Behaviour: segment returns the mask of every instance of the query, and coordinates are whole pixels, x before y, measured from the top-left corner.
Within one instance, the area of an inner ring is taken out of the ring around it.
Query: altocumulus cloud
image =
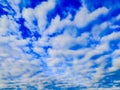
[[[0,0],[0,90],[119,90],[120,88],[120,34],[120,0],[111,0],[107,1],[101,0],[102,1],[94,0],[64,0],[13,0]]]

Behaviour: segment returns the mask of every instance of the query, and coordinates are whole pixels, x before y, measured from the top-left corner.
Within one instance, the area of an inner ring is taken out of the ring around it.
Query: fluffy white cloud
[[[100,36],[101,32],[104,32],[108,27],[112,29],[118,28],[119,26],[113,25],[112,21],[119,20],[119,15],[111,20],[103,22],[99,24],[94,24],[91,30],[80,33],[81,28],[86,26],[97,18],[101,15],[106,15],[109,11],[107,8],[103,7],[99,8],[93,12],[89,12],[85,6],[80,9],[75,16],[74,20],[71,21],[69,16],[61,20],[59,15],[52,19],[49,26],[46,28],[48,24],[47,17],[47,13],[51,10],[55,8],[56,3],[54,0],[50,0],[42,3],[33,9],[31,8],[24,8],[21,14],[19,11],[19,7],[17,5],[22,2],[18,0],[13,1],[9,0],[10,4],[15,11],[19,14],[14,17],[10,16],[11,15],[6,16],[4,15],[0,17],[0,74],[0,81],[1,79],[0,87],[8,87],[5,82],[12,82],[17,83],[14,87],[18,84],[23,88],[25,88],[23,84],[29,84],[37,87],[42,90],[44,89],[44,87],[51,84],[53,79],[57,85],[61,87],[66,88],[74,86],[85,86],[89,88],[95,83],[99,81],[104,75],[106,73],[114,71],[120,68],[119,55],[120,49],[111,51],[110,42],[114,40],[119,40],[120,36],[120,32],[112,32],[109,34],[104,36]],[[15,22],[16,18],[20,18],[22,16],[25,20],[25,26],[32,32],[38,31],[41,36],[37,41],[32,38],[23,39],[19,30],[20,24]],[[106,61],[110,56],[113,60],[111,61],[112,65],[109,69],[104,69],[107,63]],[[33,23],[36,19],[38,23],[38,26]],[[97,55],[101,55],[95,59],[91,58]],[[70,48],[76,46],[76,50]],[[92,43],[96,41],[99,43]],[[111,53],[105,53],[109,51]],[[120,47],[118,43],[119,49]]]
[[[47,19],[47,13],[55,7],[55,1],[53,0],[49,0],[48,2],[44,2],[36,7],[34,13],[38,21],[38,26],[40,30],[40,32],[41,34],[44,30],[47,24],[48,24]]]
[[[100,15],[104,15],[108,13],[106,12],[110,11],[106,8],[105,7],[99,8],[91,13],[90,14],[86,7],[82,7],[84,8],[81,8],[77,14],[76,14],[74,22],[76,23],[74,24],[81,28],[86,26],[87,25],[91,22],[97,19]]]

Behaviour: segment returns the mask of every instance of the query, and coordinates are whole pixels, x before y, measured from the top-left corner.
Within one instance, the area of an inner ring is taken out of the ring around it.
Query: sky
[[[120,90],[120,0],[59,0],[0,0],[0,90]]]

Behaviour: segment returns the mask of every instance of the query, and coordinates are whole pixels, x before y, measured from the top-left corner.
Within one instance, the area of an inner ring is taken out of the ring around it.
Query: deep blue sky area
[[[120,0],[0,0],[0,90],[120,90]]]

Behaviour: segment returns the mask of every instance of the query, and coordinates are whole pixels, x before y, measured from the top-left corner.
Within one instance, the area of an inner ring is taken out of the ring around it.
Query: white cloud
[[[40,32],[41,34],[44,30],[48,22],[47,21],[47,13],[55,7],[55,1],[53,0],[49,0],[48,2],[44,2],[36,7],[34,12],[36,19],[37,17],[38,22],[38,26],[40,30]]]
[[[100,15],[104,15],[108,13],[106,12],[110,11],[106,8],[105,7],[99,8],[91,13],[89,13],[86,7],[82,7],[84,8],[81,8],[77,14],[76,14],[74,22],[75,24],[76,25],[81,28],[82,27],[84,27],[88,24],[94,20],[96,20]]]
[[[110,22],[106,21],[108,22],[104,22],[100,24],[98,24],[94,26],[93,27],[91,32],[93,36],[93,39],[99,41],[101,39],[100,35],[102,31],[103,33],[105,29],[108,29],[106,28],[110,26]]]
[[[50,0],[45,2],[44,2],[39,5],[34,9],[28,8],[24,8],[22,12],[22,17],[26,20],[25,25],[33,32],[39,30],[38,32],[42,35],[38,40],[34,40],[30,38],[26,39],[23,39],[20,34],[21,34],[19,30],[19,24],[18,24],[14,21],[16,17],[5,16],[5,15],[1,16],[0,21],[0,74],[0,78],[3,82],[0,87],[5,86],[6,86],[6,82],[9,82],[11,77],[13,82],[17,82],[22,86],[20,87],[26,88],[21,84],[30,84],[42,89],[45,87],[44,83],[48,83],[48,85],[50,84],[52,80],[56,80],[55,81],[59,87],[59,85],[62,87],[78,86],[82,85],[87,87],[91,87],[93,83],[97,82],[98,80],[104,76],[104,73],[109,72],[116,70],[120,68],[119,55],[119,50],[116,50],[112,52],[99,57],[95,60],[92,60],[91,57],[102,54],[106,52],[109,52],[110,50],[109,42],[120,38],[120,33],[118,32],[114,32],[108,35],[101,37],[98,35],[104,30],[112,25],[112,21],[113,20],[104,22],[99,25],[94,25],[91,32],[86,32],[79,34],[78,35],[79,31],[78,28],[81,28],[86,26],[91,22],[95,20],[101,15],[107,14],[109,10],[105,7],[99,8],[91,13],[88,11],[86,7],[82,7],[77,13],[75,17],[74,21],[71,21],[69,15],[66,19],[60,20],[60,16],[58,15],[53,19],[47,29],[45,28],[48,23],[47,18],[47,13],[51,10],[55,8],[55,2],[54,0]],[[112,67],[107,70],[109,71],[105,71],[104,66],[105,68],[106,60],[107,58],[111,57],[112,56]],[[17,8],[14,10],[17,11],[19,15],[18,14],[17,19],[21,13],[19,13],[19,8],[17,5],[21,2],[16,0],[15,2],[10,1],[13,8]],[[91,43],[91,38],[92,40],[96,40],[100,43],[93,46],[91,45],[87,45]],[[76,50],[72,50],[69,48],[73,46],[76,45],[76,44],[82,46]],[[54,37],[50,37],[49,35],[53,35],[51,34],[62,32],[60,31],[64,30],[63,33],[59,34]],[[47,50],[49,51],[45,51],[43,47],[48,47],[46,46],[50,46],[52,47]],[[38,24],[38,26],[34,25],[32,21],[37,20]],[[99,64],[99,66],[94,68],[91,67],[97,64]],[[31,44],[33,45],[30,47],[26,45]],[[40,55],[38,59],[36,56],[37,56],[36,54]],[[63,82],[63,85],[59,84],[59,82]],[[2,79],[4,78],[8,78],[6,80]],[[46,66],[43,66],[45,62]]]
[[[11,20],[11,18],[7,16],[3,15],[0,19],[0,24],[1,22],[0,27],[1,27],[0,30],[1,31],[0,34],[3,35],[7,35],[14,34],[12,35],[16,34],[19,34],[18,30],[19,26],[20,25],[16,25],[18,24],[13,20]]]
[[[119,39],[120,35],[120,32],[114,32],[109,35],[105,35],[107,36],[102,37],[101,42],[104,42],[102,43],[106,42],[110,42],[111,40],[115,40]]]

